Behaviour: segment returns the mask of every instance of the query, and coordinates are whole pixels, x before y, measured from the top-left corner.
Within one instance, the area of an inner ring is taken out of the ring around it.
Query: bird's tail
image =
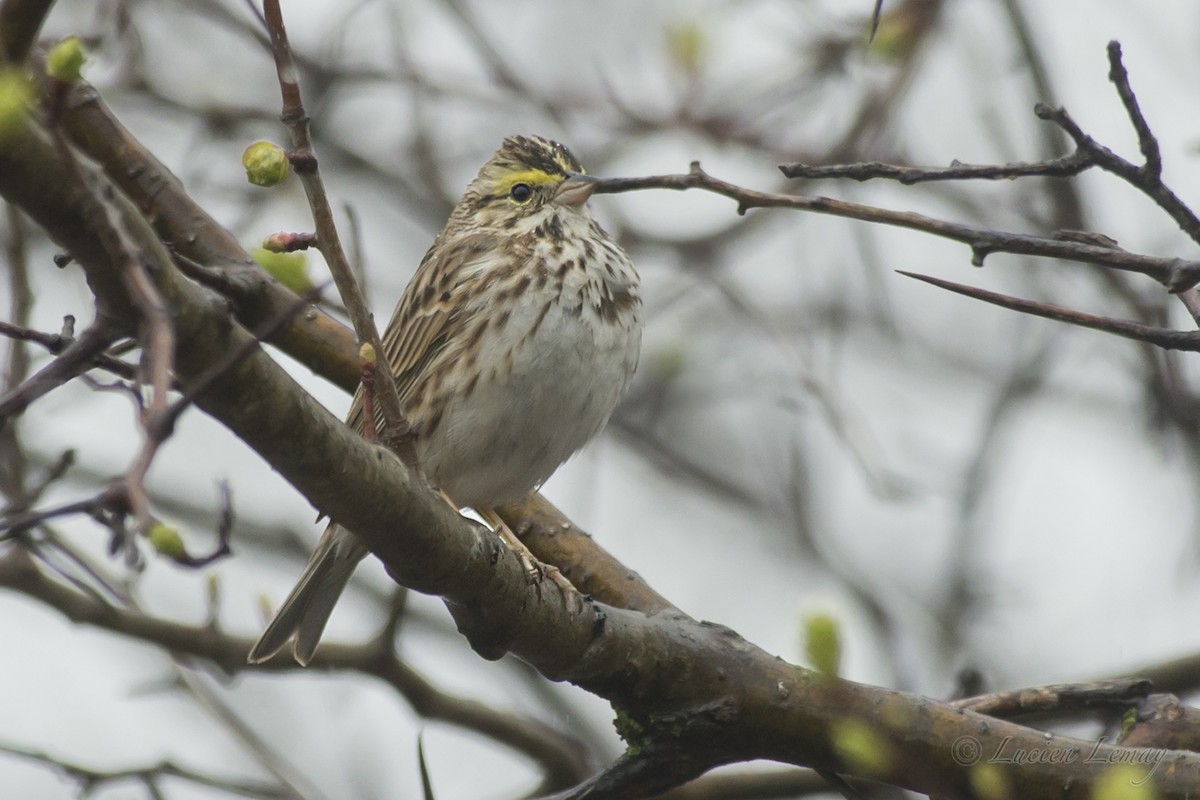
[[[347,530],[331,521],[299,580],[248,656],[249,663],[262,663],[275,655],[294,637],[294,658],[302,665],[307,665],[313,656],[334,607],[359,562],[368,552]]]

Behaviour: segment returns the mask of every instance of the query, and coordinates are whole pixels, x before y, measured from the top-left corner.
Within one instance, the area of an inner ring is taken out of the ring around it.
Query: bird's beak
[[[565,205],[575,207],[582,206],[590,197],[598,186],[598,179],[592,176],[581,173],[568,172],[567,176],[557,189],[554,195],[555,202]]]

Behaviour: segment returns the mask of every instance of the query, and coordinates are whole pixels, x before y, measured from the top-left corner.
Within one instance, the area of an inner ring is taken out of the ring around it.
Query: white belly
[[[418,457],[429,478],[459,504],[485,508],[518,499],[545,481],[556,468],[599,432],[624,393],[637,362],[641,336],[640,309],[635,308],[617,326],[599,319],[597,310],[589,304],[558,304],[545,315],[532,337],[513,356],[511,374],[501,377],[495,371],[484,373],[471,395],[450,397],[440,427],[419,445]],[[507,322],[513,331],[528,331],[541,312],[541,302],[528,294]],[[487,337],[479,363],[503,363],[503,353],[496,351],[511,342],[510,337]]]

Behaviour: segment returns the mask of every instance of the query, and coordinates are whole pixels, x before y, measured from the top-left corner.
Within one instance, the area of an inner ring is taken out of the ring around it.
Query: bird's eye
[[[515,183],[510,190],[510,196],[515,202],[524,204],[532,198],[532,189],[528,183]]]

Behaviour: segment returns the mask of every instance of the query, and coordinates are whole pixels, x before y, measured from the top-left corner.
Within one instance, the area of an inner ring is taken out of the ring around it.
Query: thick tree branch
[[[253,328],[273,318],[295,301],[296,295],[266,273],[250,257],[232,234],[221,226],[185,192],[178,178],[151,154],[115,118],[92,87],[80,81],[75,87],[65,107],[61,122],[75,143],[100,163],[108,177],[141,209],[162,240],[173,250],[202,265],[219,269],[227,277],[220,288],[243,323]],[[292,317],[286,325],[266,340],[326,378],[352,391],[358,380],[357,349],[352,332],[320,310],[313,308]]]

